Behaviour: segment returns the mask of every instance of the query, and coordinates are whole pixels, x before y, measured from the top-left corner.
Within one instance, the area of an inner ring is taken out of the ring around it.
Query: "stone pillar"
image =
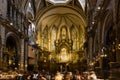
[[[93,58],[92,57],[92,46],[93,40],[91,36],[89,39],[89,48],[88,55],[89,53],[90,62],[91,62]]]
[[[1,34],[0,36],[0,70],[2,67],[2,43],[1,40],[2,42],[1,38]],[[0,35],[1,33],[1,28],[0,29]],[[1,24],[0,26],[1,27]]]
[[[24,65],[25,69],[26,70],[27,70],[28,62],[28,41],[25,41],[24,45],[25,44],[24,52],[25,50],[24,54],[25,52],[25,60],[24,58],[25,62],[24,60],[25,64],[24,62],[25,66]]]
[[[21,39],[21,47],[20,60],[20,70],[24,70],[25,65],[24,62],[25,58],[24,57],[24,39]]]
[[[39,57],[38,59],[39,49],[35,49],[35,53],[34,51],[35,55],[35,69],[37,72],[38,68],[38,61]],[[49,67],[48,66],[48,68],[49,68]]]
[[[3,69],[3,62],[2,64],[3,58],[3,52],[5,45],[5,29],[1,24],[0,26],[0,33],[1,39],[1,43],[0,47],[1,45],[0,50],[0,68]]]

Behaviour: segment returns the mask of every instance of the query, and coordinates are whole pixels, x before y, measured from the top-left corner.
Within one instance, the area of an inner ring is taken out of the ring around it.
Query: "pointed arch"
[[[8,51],[8,55],[6,56],[6,53],[3,54],[3,59],[8,60],[8,61],[11,60],[13,63],[16,63],[14,64],[14,67],[12,67],[14,69],[15,67],[18,68],[19,66],[18,64],[19,64],[19,61],[20,61],[20,40],[19,40],[19,37],[15,34],[13,32],[9,32],[6,34],[6,37],[5,40],[6,42],[5,42],[6,44],[5,44],[5,50],[7,50]],[[9,64],[9,65],[13,65],[13,64]],[[6,57],[8,57],[6,58]],[[12,60],[13,59],[13,60]],[[9,63],[9,62],[8,62]]]
[[[74,51],[77,47],[77,43],[78,35],[76,28],[75,30],[75,26],[73,26],[70,28],[71,38],[73,41],[73,49]]]
[[[60,29],[60,35],[59,35],[61,39],[68,39],[68,30],[66,26],[62,26]]]
[[[43,43],[44,45],[42,46],[48,49],[48,26],[46,26],[43,31]]]
[[[107,32],[111,26],[112,25],[113,25],[112,21],[113,19],[112,14],[113,16],[112,12],[107,12],[107,14],[104,21],[102,31],[102,43],[105,43],[106,41],[106,37],[105,39]]]
[[[51,44],[52,48],[50,49],[55,50],[55,47],[54,43],[56,39],[57,35],[57,30],[54,24],[51,31]]]

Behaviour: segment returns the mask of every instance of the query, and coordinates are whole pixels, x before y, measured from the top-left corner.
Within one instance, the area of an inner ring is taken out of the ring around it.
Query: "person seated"
[[[97,80],[97,77],[94,71],[90,71],[89,80]]]

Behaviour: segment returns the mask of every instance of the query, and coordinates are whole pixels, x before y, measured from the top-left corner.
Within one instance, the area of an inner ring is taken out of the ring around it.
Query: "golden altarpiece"
[[[71,28],[73,29],[68,30],[67,26],[63,25],[57,33],[56,29],[54,27],[53,30],[51,33],[51,39],[52,40],[46,41],[48,39],[44,38],[41,38],[44,40],[42,40],[43,44],[42,42],[43,48],[42,46],[43,51],[41,52],[39,56],[39,60],[38,63],[40,68],[43,69],[50,69],[50,71],[55,71],[57,70],[61,72],[66,71],[70,71],[75,69],[79,69],[79,70],[83,68],[84,68],[86,67],[82,64],[83,62],[84,57],[85,59],[85,53],[82,45],[80,48],[80,44],[81,44],[77,38],[78,38],[78,33],[73,26]],[[58,33],[59,34],[58,37],[59,37],[56,41],[56,34]],[[45,28],[45,30],[44,36],[45,38],[45,36],[47,32]],[[45,45],[45,40],[46,42],[46,43]],[[47,46],[48,48],[48,49],[46,48]],[[82,67],[83,66],[85,67]]]

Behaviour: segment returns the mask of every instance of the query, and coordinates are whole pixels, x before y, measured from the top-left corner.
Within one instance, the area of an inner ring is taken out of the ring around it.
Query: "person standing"
[[[64,79],[62,74],[59,72],[57,72],[55,76],[55,80],[63,80]]]
[[[78,70],[76,70],[74,76],[73,75],[73,80],[82,80],[81,77],[81,76]]]

